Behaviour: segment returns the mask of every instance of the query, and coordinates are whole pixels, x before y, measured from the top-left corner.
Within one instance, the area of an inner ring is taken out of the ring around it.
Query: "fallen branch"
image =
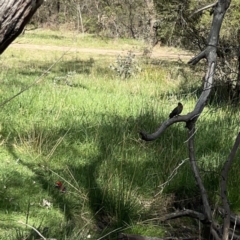
[[[192,210],[189,209],[186,209],[176,212],[168,214],[165,214],[167,215],[161,217],[160,219],[161,221],[165,221],[174,219],[182,217],[189,217],[197,219],[203,222],[205,222],[206,218],[205,215],[199,212]]]

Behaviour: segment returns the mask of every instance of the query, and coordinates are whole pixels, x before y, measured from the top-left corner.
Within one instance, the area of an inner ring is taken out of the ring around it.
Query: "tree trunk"
[[[78,34],[80,31],[80,24],[81,26],[81,30],[83,35],[84,33],[84,29],[82,15],[80,2],[78,3],[77,4],[77,17],[78,21],[77,19],[78,25],[77,29],[78,27]]]
[[[25,26],[29,21],[38,8],[40,7],[43,2],[43,0],[23,0],[25,1],[19,0],[1,0],[0,5],[0,53],[1,55],[4,51],[14,40],[23,30]]]

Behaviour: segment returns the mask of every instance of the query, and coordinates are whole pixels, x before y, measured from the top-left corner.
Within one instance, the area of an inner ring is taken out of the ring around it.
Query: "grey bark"
[[[169,119],[162,123],[160,127],[153,134],[148,134],[143,131],[140,132],[142,139],[146,141],[150,141],[154,140],[160,136],[168,127],[177,122],[186,122],[186,126],[189,130],[188,146],[189,156],[190,162],[195,179],[198,186],[200,190],[203,203],[204,207],[204,218],[206,218],[206,222],[210,225],[210,231],[213,237],[218,240],[222,239],[226,240],[229,234],[230,212],[226,197],[226,186],[227,174],[237,147],[235,146],[223,170],[222,175],[222,190],[221,194],[223,203],[224,211],[227,216],[224,218],[224,222],[222,226],[223,230],[223,233],[216,222],[214,221],[213,216],[209,202],[207,193],[201,178],[195,155],[194,146],[195,125],[198,118],[201,114],[206,104],[211,91],[214,84],[214,75],[216,66],[217,56],[217,47],[219,39],[219,35],[223,20],[226,12],[229,7],[231,0],[218,0],[218,1],[214,9],[214,14],[206,48],[195,57],[189,61],[189,64],[194,65],[198,63],[201,59],[205,58],[207,61],[207,70],[206,72],[203,90],[196,104],[194,109],[189,113],[187,115],[179,116]],[[238,140],[235,145],[239,146],[238,145]]]
[[[23,30],[25,26],[29,21],[38,8],[40,7],[43,2],[43,0],[23,0],[25,1],[19,0],[1,0],[0,3],[0,53],[1,55],[4,51],[14,40]]]
[[[228,174],[229,170],[237,151],[240,144],[240,134],[239,132],[232,150],[229,155],[229,156],[223,167],[222,171],[221,190],[221,195],[223,206],[224,211],[223,220],[223,236],[222,238],[223,240],[228,239],[230,223],[230,217],[231,213],[230,212],[230,208],[227,197],[227,184]]]
[[[199,98],[193,111],[185,115],[180,116],[169,119],[162,123],[160,127],[155,132],[151,134],[147,134],[147,133],[141,130],[140,134],[143,140],[148,141],[152,141],[158,138],[168,127],[177,122],[186,122],[188,128],[190,123],[196,122],[198,118],[202,112],[206,104],[214,83],[214,73],[216,65],[217,55],[216,53],[220,30],[224,16],[230,4],[231,0],[219,0],[215,8],[214,15],[210,32],[208,39],[208,44],[206,48],[200,53],[195,57],[189,61],[189,64],[194,65],[198,63],[203,58],[207,59],[208,65],[207,72],[205,76],[205,80],[204,87],[202,93]]]

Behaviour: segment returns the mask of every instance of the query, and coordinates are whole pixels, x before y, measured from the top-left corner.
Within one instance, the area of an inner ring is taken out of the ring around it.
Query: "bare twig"
[[[186,141],[183,142],[186,143],[191,139],[189,138],[191,138],[196,134],[197,130],[197,128],[194,133],[193,132],[193,136],[192,134]]]
[[[236,217],[233,230],[233,234],[235,232],[237,219]],[[231,240],[233,240],[233,236],[235,235],[232,235]]]
[[[230,230],[229,231],[229,238],[230,236],[232,240],[240,240],[240,236],[234,233],[234,231]]]
[[[159,195],[159,194],[163,192],[164,188],[174,177],[177,173],[177,171],[188,159],[189,158],[182,160],[178,165],[172,172],[168,178],[167,181],[166,181],[162,184],[158,186],[160,188],[162,189],[158,192],[158,193],[153,196],[155,197]]]
[[[171,239],[171,240],[175,239],[171,237],[172,238],[166,238],[150,237],[144,236],[132,234],[122,233],[121,232],[118,236],[118,240],[166,240]]]
[[[97,239],[97,240],[101,240],[105,238],[113,233],[123,229],[123,227],[120,227],[113,230],[114,231],[109,232],[103,236]]]
[[[18,221],[18,223],[25,225],[29,227],[35,231],[42,239],[47,240],[37,229],[32,226],[21,221]]]

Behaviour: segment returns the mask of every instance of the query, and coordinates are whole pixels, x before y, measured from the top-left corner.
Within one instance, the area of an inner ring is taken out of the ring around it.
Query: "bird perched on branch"
[[[183,106],[181,102],[179,102],[177,107],[173,109],[174,110],[170,113],[169,118],[173,118],[174,116],[178,116],[182,111],[183,110]]]

